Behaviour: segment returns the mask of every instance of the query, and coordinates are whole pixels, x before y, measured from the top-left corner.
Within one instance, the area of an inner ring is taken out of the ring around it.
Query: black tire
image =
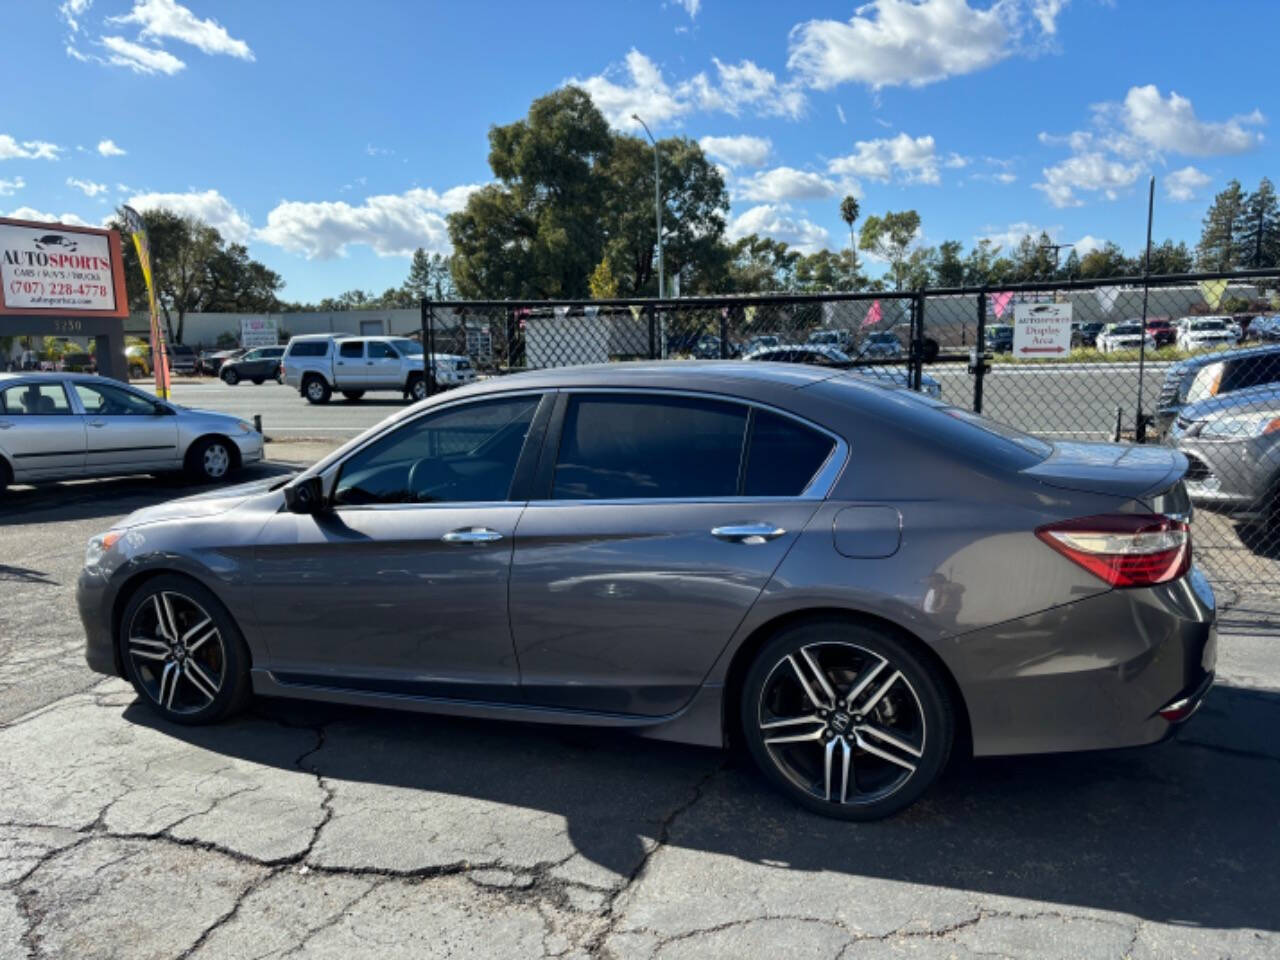
[[[13,477],[12,470],[6,460],[0,457],[0,493],[3,493],[13,481]]]
[[[364,395],[365,391],[361,390],[345,390],[341,392],[345,399],[352,402],[359,401]]]
[[[149,580],[128,600],[117,626],[117,642],[125,674],[142,700],[162,718],[182,725],[202,725],[217,722],[244,708],[252,696],[249,651],[236,624],[219,599],[201,584],[182,575],[165,574]],[[177,643],[168,635],[177,634]]]
[[[310,375],[303,380],[301,390],[304,397],[312,404],[324,404],[328,403],[332,394],[331,388],[323,378],[315,375]]]
[[[255,386],[261,385],[265,382],[265,378],[259,377],[253,377],[252,381]]]
[[[233,369],[224,369],[221,373],[221,378],[228,386],[234,386],[239,383],[240,377],[238,373]]]
[[[428,383],[422,374],[415,373],[409,379],[406,385],[405,395],[412,402],[417,402],[422,400],[429,396],[432,391],[428,389]]]
[[[234,446],[230,441],[218,436],[203,437],[193,444],[188,451],[185,462],[187,475],[195,482],[206,483],[222,482],[231,476],[238,467],[238,459]]]
[[[867,821],[888,817],[913,803],[933,784],[947,764],[955,735],[955,717],[947,684],[931,661],[889,631],[870,625],[840,620],[814,620],[783,629],[761,649],[745,677],[739,720],[744,741],[757,765],[776,788],[807,809],[832,818]],[[816,663],[837,699],[831,701],[809,663]],[[852,778],[839,795],[846,754]],[[765,722],[783,727],[766,745]],[[798,672],[803,669],[817,700],[807,694]],[[869,716],[858,711],[875,697]],[[864,685],[851,706],[844,700]],[[778,737],[804,738],[779,743]],[[897,746],[879,738],[893,736]],[[825,774],[829,756],[832,773]],[[889,763],[885,754],[898,758]]]

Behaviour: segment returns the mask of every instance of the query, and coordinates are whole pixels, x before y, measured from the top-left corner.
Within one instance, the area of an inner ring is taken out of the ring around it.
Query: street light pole
[[[658,293],[659,299],[665,295],[662,232],[660,170],[658,144],[646,124],[636,113],[631,117],[642,126],[654,147],[655,181],[655,211],[657,238],[658,279],[659,283]]]

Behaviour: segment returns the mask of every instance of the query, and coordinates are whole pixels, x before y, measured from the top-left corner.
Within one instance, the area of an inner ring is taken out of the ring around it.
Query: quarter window
[[[566,411],[553,483],[554,499],[603,499],[729,497],[737,495],[747,415],[746,407],[734,403],[696,398],[641,396],[574,396]]]
[[[64,389],[59,383],[41,383],[39,384],[14,385],[0,391],[0,411],[9,416],[69,415],[71,411]]]
[[[343,466],[332,497],[337,505],[507,501],[518,460],[540,398],[536,396],[523,396],[469,404],[426,415],[400,427],[352,456]]]
[[[830,456],[835,444],[830,437],[788,418],[763,410],[754,412],[746,465],[743,492],[745,496],[778,497],[800,496]]]

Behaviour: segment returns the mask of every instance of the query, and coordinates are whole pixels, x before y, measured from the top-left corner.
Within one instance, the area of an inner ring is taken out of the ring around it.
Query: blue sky
[[[836,207],[846,191],[859,195],[864,215],[911,207],[921,212],[924,243],[1011,237],[1039,228],[1083,248],[1110,239],[1133,251],[1143,240],[1147,176],[1157,175],[1156,236],[1196,241],[1206,202],[1232,176],[1250,188],[1275,170],[1270,124],[1278,113],[1272,62],[1248,51],[1247,38],[1276,36],[1280,4],[1261,0],[892,0],[782,4],[749,0],[648,0],[538,3],[287,0],[24,0],[7,4],[0,112],[0,214],[100,222],[121,201],[199,213],[284,276],[286,299],[315,300],[354,287],[378,291],[403,281],[411,249],[448,250],[444,217],[489,178],[486,131],[524,115],[532,99],[571,80],[582,83],[620,129],[636,111],[660,134],[697,138],[725,169],[732,196],[731,233],[762,232],[810,249],[849,242]]]

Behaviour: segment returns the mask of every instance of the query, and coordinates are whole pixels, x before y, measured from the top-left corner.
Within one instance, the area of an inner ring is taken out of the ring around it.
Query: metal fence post
[[[436,392],[436,381],[434,364],[435,346],[435,320],[433,307],[430,298],[424,297],[422,301],[422,314],[424,361],[424,375],[428,397]]]
[[[988,296],[985,288],[978,294],[977,307],[977,320],[974,351],[974,367],[973,372],[974,378],[973,409],[975,413],[982,413],[984,381],[986,369],[985,355],[985,328]]]
[[[723,360],[729,358],[728,327],[728,308],[723,306],[720,310],[719,331],[719,358]]]
[[[656,306],[651,303],[648,307],[648,356],[650,360],[657,359],[657,333]]]
[[[909,352],[911,365],[910,374],[910,388],[918,392],[922,390],[922,381],[924,357],[924,304],[925,298],[923,292],[918,292],[913,297],[913,327],[911,347]]]

